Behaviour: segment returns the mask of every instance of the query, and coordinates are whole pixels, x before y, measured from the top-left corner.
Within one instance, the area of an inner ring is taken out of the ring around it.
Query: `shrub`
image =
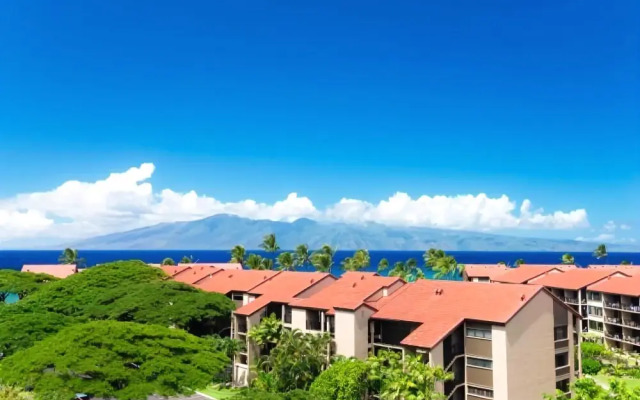
[[[244,389],[230,399],[232,400],[314,400],[317,399],[307,392],[299,389],[284,393],[273,393],[257,389]]]
[[[602,369],[602,365],[598,360],[591,358],[584,358],[582,361],[582,371],[584,374],[595,375]]]
[[[367,375],[368,369],[366,363],[362,361],[353,359],[344,359],[334,363],[326,370],[320,374],[310,387],[310,392],[316,399],[329,400],[357,400],[361,399],[367,388]]]
[[[598,343],[590,342],[581,342],[581,348],[582,356],[585,358],[595,358],[603,356],[607,351],[604,345]]]

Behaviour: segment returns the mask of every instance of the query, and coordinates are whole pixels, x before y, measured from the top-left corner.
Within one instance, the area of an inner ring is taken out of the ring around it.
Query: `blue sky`
[[[616,240],[638,238],[640,181],[640,4],[636,1],[540,1],[528,4],[510,1],[318,2],[174,1],[134,1],[4,2],[0,7],[0,203],[25,213],[32,203],[21,204],[16,195],[52,190],[70,179],[92,183],[146,162],[154,163],[153,193],[168,188],[179,194],[193,190],[226,203],[249,199],[271,204],[294,192],[311,199],[315,208],[324,209],[347,197],[375,204],[399,191],[413,197],[486,193],[490,199],[506,195],[519,207],[526,198],[546,213],[586,209],[589,225],[560,230],[501,225],[501,231],[571,238],[611,233],[602,227],[609,221],[632,228],[615,234]],[[57,223],[79,217],[48,209],[41,211]]]

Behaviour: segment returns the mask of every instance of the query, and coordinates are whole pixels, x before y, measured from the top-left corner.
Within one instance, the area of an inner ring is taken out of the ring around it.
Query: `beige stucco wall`
[[[348,357],[355,357],[361,359],[365,359],[368,355],[368,342],[369,344],[368,331],[369,319],[374,311],[366,307],[361,307],[355,311],[341,310],[336,310],[335,315],[335,334],[336,354]]]
[[[432,366],[440,366],[444,368],[444,357],[443,342],[440,342],[430,350],[429,355],[429,364]],[[440,382],[436,384],[435,388],[439,393],[444,393],[444,384]]]
[[[505,326],[492,325],[492,352],[493,374],[493,382],[494,400],[509,400],[508,363],[508,359],[507,355],[508,351],[508,347],[507,330]]]
[[[291,328],[300,330],[304,332],[306,331],[306,309],[298,308],[292,308],[292,315]]]
[[[555,373],[555,361],[553,301],[551,296],[545,292],[540,292],[523,307],[506,325],[507,339],[507,359],[508,399],[529,400],[540,400],[545,393],[555,393],[556,378]]]

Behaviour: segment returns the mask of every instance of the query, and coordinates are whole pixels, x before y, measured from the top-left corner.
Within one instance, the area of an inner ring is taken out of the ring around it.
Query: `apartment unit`
[[[574,362],[574,337],[568,333],[575,329],[580,332],[580,316],[541,286],[527,285],[481,285],[474,283],[420,280],[403,287],[387,298],[380,299],[374,307],[379,308],[370,317],[370,348],[374,351],[384,348],[402,352],[421,353],[427,363],[442,366],[455,375],[454,381],[446,383],[440,388],[449,399],[498,399],[539,400],[543,393],[553,393],[557,388],[568,393],[570,384],[580,369]]]
[[[250,367],[261,354],[261,351],[247,336],[250,329],[254,326],[259,324],[264,317],[274,315],[282,321],[284,327],[290,328],[292,324],[292,309],[289,303],[295,299],[302,299],[310,297],[334,283],[337,279],[330,274],[314,272],[294,272],[282,271],[257,285],[244,291],[243,302],[236,310],[233,315],[231,336],[244,343],[245,347],[234,359],[233,372],[233,381],[236,386],[247,386],[251,378],[251,372]],[[206,290],[216,289],[214,291],[229,290],[210,284],[205,286]],[[218,279],[211,277],[211,284]],[[269,348],[263,348],[262,352],[268,352]],[[235,293],[239,293],[236,286]]]
[[[589,332],[600,336],[607,346],[629,352],[640,353],[640,276],[636,275],[630,277],[620,274],[616,274],[587,287],[587,302],[589,315],[588,328]]]
[[[510,269],[507,265],[485,264],[465,264],[465,268],[462,275],[464,281],[475,282],[483,282],[487,283],[491,282],[494,278],[506,272]]]

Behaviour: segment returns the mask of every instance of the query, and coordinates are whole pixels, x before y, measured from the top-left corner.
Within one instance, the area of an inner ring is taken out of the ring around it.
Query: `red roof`
[[[248,293],[259,295],[255,300],[237,309],[235,313],[239,315],[250,315],[260,310],[264,307],[273,302],[278,303],[288,303],[293,300],[295,296],[325,279],[330,279],[335,280],[336,278],[327,273],[311,272],[299,272],[283,271],[265,282],[251,289]]]
[[[196,287],[206,291],[227,294],[231,292],[248,292],[255,287],[280,273],[279,271],[265,270],[223,270],[215,268],[218,272],[210,276],[204,275],[201,279],[194,282]]]
[[[527,302],[544,289],[537,285],[482,285],[470,282],[441,281],[431,280],[419,280],[401,288],[389,298],[375,304],[380,308],[371,318],[378,319],[423,323],[404,339],[400,344],[431,349],[464,320],[473,320],[504,324],[508,322]]]
[[[491,279],[509,270],[509,267],[503,265],[493,264],[464,264],[465,267],[464,272],[468,278],[476,278],[487,277]]]
[[[491,281],[503,283],[514,283],[523,284],[535,278],[555,270],[556,272],[560,273],[569,268],[562,268],[556,265],[528,265],[524,264],[515,268],[511,268],[506,272],[493,277]]]
[[[215,267],[205,266],[200,266],[196,267],[187,267],[182,271],[175,274],[172,278],[176,281],[192,285],[204,278],[222,271],[221,269]]]
[[[608,277],[613,274],[619,273],[622,274],[622,271],[617,271],[614,269],[589,269],[582,268],[578,269],[574,269],[561,273],[550,274],[535,278],[528,282],[531,283],[548,287],[572,290],[579,290]]]
[[[374,273],[356,272],[350,271],[344,273],[337,281],[315,294],[307,298],[293,300],[289,305],[300,308],[308,308],[329,310],[329,314],[333,314],[333,309],[338,308],[354,310],[364,304],[367,299],[377,292],[384,288],[387,288],[397,282],[402,282],[401,278],[393,277],[383,277]]]
[[[591,291],[595,291],[607,293],[631,296],[635,297],[640,295],[640,276],[635,275],[631,277],[617,277],[612,276],[606,279],[591,285],[587,289]]]
[[[78,272],[77,266],[74,264],[55,264],[51,265],[23,265],[21,272],[39,273],[46,274],[59,278],[65,278]]]
[[[590,265],[586,268],[591,269],[610,269],[620,271],[628,275],[640,275],[640,267],[637,265]]]
[[[242,270],[243,268],[241,264],[239,263],[179,263],[178,266],[185,267],[198,267],[203,266],[214,267],[227,270]]]
[[[185,266],[165,265],[159,265],[158,268],[161,268],[168,276],[172,277],[190,267]]]

